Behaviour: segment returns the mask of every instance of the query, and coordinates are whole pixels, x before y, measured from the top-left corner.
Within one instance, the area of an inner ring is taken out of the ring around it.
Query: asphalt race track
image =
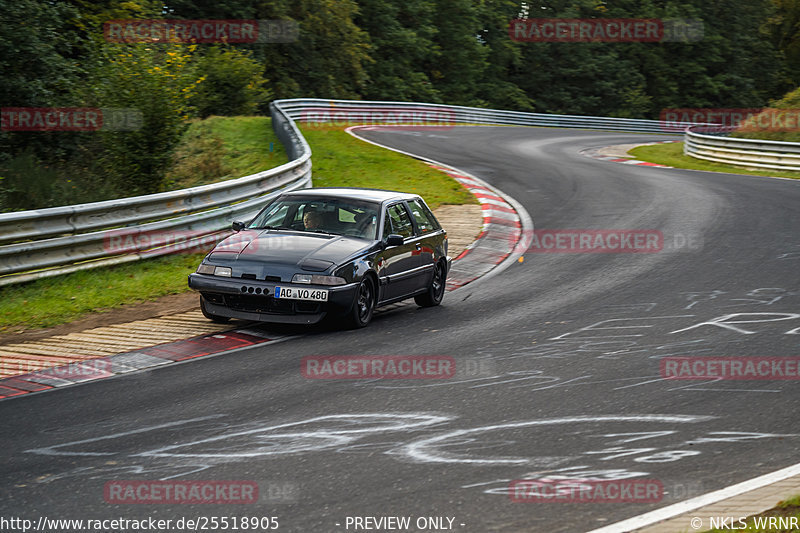
[[[623,165],[580,156],[580,149],[674,138],[606,132],[508,127],[459,127],[447,130],[412,131],[383,129],[362,132],[363,137],[449,164],[480,177],[518,200],[533,218],[536,230],[653,230],[663,234],[663,249],[654,253],[541,253],[534,249],[501,274],[447,294],[441,308],[423,309],[408,304],[380,314],[365,331],[282,329],[299,335],[283,342],[0,403],[2,462],[0,469],[0,515],[28,518],[165,518],[228,516],[278,516],[281,531],[354,531],[353,517],[446,517],[441,528],[463,531],[586,531],[800,462],[800,380],[666,380],[659,367],[663,357],[780,357],[800,355],[800,181]],[[300,358],[311,355],[446,355],[455,358],[459,377],[448,380],[317,380],[301,377]],[[108,504],[103,497],[107,481],[158,480],[254,480],[260,487],[259,503],[248,505]],[[508,483],[518,478],[657,480],[665,489],[661,501],[625,503],[511,502]]]

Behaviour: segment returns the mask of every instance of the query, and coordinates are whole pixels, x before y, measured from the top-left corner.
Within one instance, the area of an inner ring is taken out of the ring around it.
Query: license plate
[[[278,299],[288,299],[308,301],[313,301],[326,302],[328,299],[328,290],[312,289],[303,288],[283,287],[276,286],[275,288],[274,297]]]

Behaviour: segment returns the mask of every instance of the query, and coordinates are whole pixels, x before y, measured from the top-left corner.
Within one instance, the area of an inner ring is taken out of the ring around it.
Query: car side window
[[[391,220],[387,212],[385,219],[383,232],[383,236],[384,238],[391,234],[392,234],[392,229]]]
[[[310,204],[302,204],[295,210],[293,222],[296,224],[302,224],[303,219],[304,215],[308,212],[313,211]]]
[[[273,215],[266,221],[264,225],[271,226],[278,226],[283,224],[286,218],[289,208],[288,204],[277,210],[274,215]]]
[[[386,228],[384,230],[384,236],[385,236],[391,233],[400,235],[404,237],[409,237],[413,235],[413,226],[410,218],[403,205],[404,204],[396,204],[389,207],[387,211],[387,221],[391,226],[391,230],[388,234]]]
[[[420,234],[427,233],[439,229],[438,223],[433,215],[424,203],[419,200],[413,200],[408,202],[412,215],[416,222]]]

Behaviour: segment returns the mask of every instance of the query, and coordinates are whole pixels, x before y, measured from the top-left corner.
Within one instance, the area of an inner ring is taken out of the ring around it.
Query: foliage
[[[441,95],[434,87],[425,68],[425,63],[430,57],[440,57],[433,40],[438,31],[433,20],[435,5],[432,0],[409,0],[405,2],[397,2],[389,0],[359,0],[359,13],[354,22],[369,35],[372,60],[365,66],[369,79],[363,93],[363,98],[441,103]]]
[[[223,179],[247,176],[286,163],[288,159],[282,146],[272,129],[270,117],[223,117],[213,116],[203,120],[193,120],[175,150],[172,163],[166,174],[169,189],[185,188],[219,181]]]
[[[800,88],[788,93],[781,99],[770,102],[770,106],[757,115],[743,122],[739,128],[733,135],[735,137],[793,142],[800,142]]]
[[[783,72],[786,78],[786,83],[791,86],[800,86],[800,0],[772,0],[773,11],[763,24],[763,30],[769,37],[773,46],[783,54],[784,64]]]
[[[42,107],[69,104],[68,94],[75,84],[80,70],[70,57],[73,49],[79,41],[76,35],[70,33],[68,19],[76,14],[69,5],[47,3],[40,0],[0,0],[0,10],[3,22],[0,26],[0,103],[3,107]],[[0,162],[27,150],[34,150],[42,153],[59,149],[42,137],[0,131]]]
[[[55,101],[63,101],[65,95],[73,85],[79,70],[70,58],[73,47],[78,43],[78,37],[69,32],[69,19],[77,13],[67,4],[52,4],[36,0],[0,0],[0,12],[3,16],[3,23],[0,27],[0,101],[3,106],[53,106]]]
[[[119,197],[118,190],[99,173],[91,155],[78,150],[74,159],[60,161],[54,164],[41,160],[31,148],[13,158],[0,163],[0,212],[26,210],[52,206],[67,205],[111,199]]]
[[[256,113],[260,106],[266,103],[271,97],[271,92],[263,87],[267,80],[262,77],[262,66],[252,58],[250,53],[234,49],[230,47],[212,46],[197,61],[195,67],[204,79],[199,85],[191,102],[195,109],[197,116],[203,118],[213,115],[250,115]]]
[[[105,131],[97,134],[101,149],[98,156],[103,171],[117,186],[121,193],[128,195],[153,193],[161,189],[164,171],[169,163],[172,152],[186,126],[186,120],[195,113],[191,102],[204,78],[196,69],[192,60],[192,54],[198,46],[173,43],[158,45],[109,44],[101,46],[91,76],[93,83],[87,87],[86,99],[93,107],[126,109],[133,113],[141,113],[141,127],[133,131]]]

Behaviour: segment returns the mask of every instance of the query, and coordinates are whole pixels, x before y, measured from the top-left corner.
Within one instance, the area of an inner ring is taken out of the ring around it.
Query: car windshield
[[[249,224],[248,229],[280,229],[350,236],[373,240],[377,238],[379,205],[375,203],[344,198],[337,198],[306,195],[302,196],[285,196],[277,199],[269,205]]]

